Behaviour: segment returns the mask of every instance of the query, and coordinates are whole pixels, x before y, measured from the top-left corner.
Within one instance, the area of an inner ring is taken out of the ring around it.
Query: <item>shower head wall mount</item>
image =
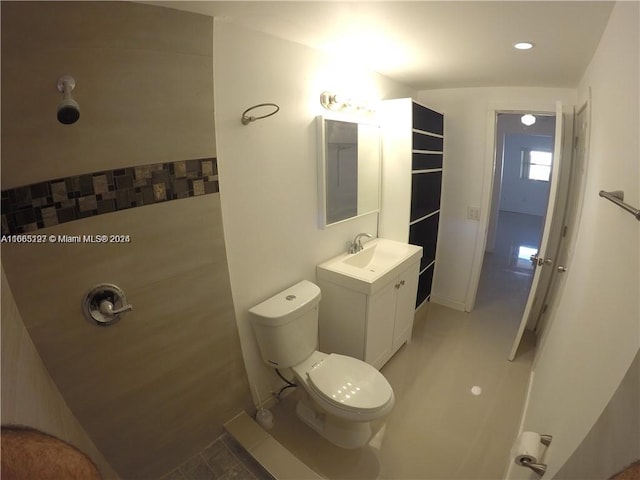
[[[73,124],[79,119],[80,113],[79,105],[72,97],[71,93],[74,89],[76,84],[74,78],[69,75],[63,75],[57,81],[57,88],[59,92],[63,93],[63,99],[57,108],[57,118],[60,123],[65,124]]]

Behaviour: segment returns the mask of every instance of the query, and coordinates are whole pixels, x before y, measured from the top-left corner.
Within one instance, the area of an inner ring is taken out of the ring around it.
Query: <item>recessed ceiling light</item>
[[[534,44],[530,42],[518,42],[513,45],[513,46],[515,49],[522,50],[528,50],[533,48],[534,46]]]

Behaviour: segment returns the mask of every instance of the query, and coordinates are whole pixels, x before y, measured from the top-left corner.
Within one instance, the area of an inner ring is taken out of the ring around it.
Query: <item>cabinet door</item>
[[[410,338],[415,314],[415,306],[418,283],[419,265],[419,261],[411,266],[400,275],[394,286],[397,293],[396,304],[396,315],[395,327],[393,333],[393,346],[394,350]],[[397,289],[395,285],[398,285]]]
[[[365,361],[366,323],[368,298],[364,293],[355,292],[319,278],[318,283],[322,293],[322,298],[319,310],[319,350],[325,353],[336,353],[351,356]]]
[[[392,344],[394,329],[394,324],[396,300],[396,290],[395,286],[397,282],[392,282],[373,296],[368,297],[368,320],[366,329],[365,356],[365,361],[370,364],[379,369],[392,356]]]

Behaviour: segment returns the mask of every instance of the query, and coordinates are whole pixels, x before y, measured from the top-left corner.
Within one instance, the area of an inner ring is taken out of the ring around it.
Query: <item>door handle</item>
[[[539,257],[537,252],[536,254],[530,256],[530,260],[533,266],[553,265],[553,259],[549,258],[544,259]]]
[[[557,269],[558,272],[563,273],[567,271],[567,268],[564,266],[558,266]]]

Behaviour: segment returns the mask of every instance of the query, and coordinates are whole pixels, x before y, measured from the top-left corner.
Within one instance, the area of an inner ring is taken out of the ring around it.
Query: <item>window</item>
[[[549,181],[550,179],[552,160],[552,152],[548,151],[522,149],[521,154],[521,171],[520,178],[528,180]]]
[[[527,269],[531,269],[534,263],[530,258],[538,253],[538,249],[534,247],[522,245],[518,247],[518,252],[516,262],[516,267]]]

